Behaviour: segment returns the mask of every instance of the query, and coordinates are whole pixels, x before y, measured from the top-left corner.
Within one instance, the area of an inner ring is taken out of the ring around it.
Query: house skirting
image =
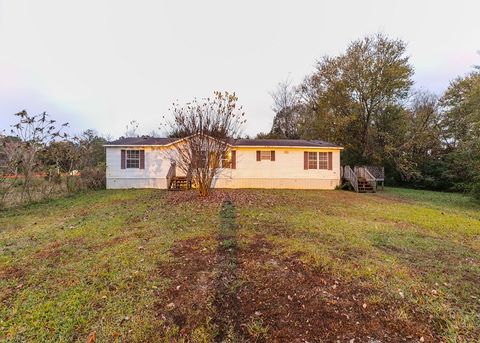
[[[340,184],[340,179],[325,179],[303,178],[218,178],[214,178],[212,185],[213,188],[249,188],[272,189],[324,189],[329,190],[333,189]],[[151,188],[167,189],[167,183],[166,178],[107,178],[107,189]]]
[[[216,178],[213,182],[213,188],[251,188],[274,189],[335,189],[336,185],[340,185],[340,179],[325,179],[303,178],[226,178]]]
[[[106,182],[106,189],[120,189],[141,188],[150,188],[167,189],[167,182],[166,178],[116,178],[107,177]]]

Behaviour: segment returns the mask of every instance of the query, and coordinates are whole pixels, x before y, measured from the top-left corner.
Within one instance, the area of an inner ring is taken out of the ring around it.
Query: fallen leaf
[[[87,343],[92,343],[96,342],[96,331],[92,331],[88,336],[86,342]]]

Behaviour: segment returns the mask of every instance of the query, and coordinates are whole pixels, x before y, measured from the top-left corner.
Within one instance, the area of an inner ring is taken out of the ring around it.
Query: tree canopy
[[[344,164],[375,164],[385,166],[390,182],[419,187],[460,191],[474,190],[476,185],[480,184],[480,71],[478,67],[467,75],[453,80],[445,93],[440,98],[427,91],[413,88],[414,71],[409,61],[406,43],[398,39],[393,39],[383,34],[375,34],[351,42],[343,53],[336,56],[325,56],[318,60],[312,73],[304,78],[303,82],[295,86],[288,82],[281,83],[272,94],[275,116],[271,130],[268,134],[260,134],[258,137],[322,139],[343,145],[345,149],[341,159]]]

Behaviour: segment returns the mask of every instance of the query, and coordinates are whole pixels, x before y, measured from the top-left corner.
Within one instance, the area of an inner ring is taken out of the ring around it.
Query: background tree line
[[[67,124],[59,124],[46,113],[30,115],[25,111],[15,114],[19,121],[7,132],[0,133],[0,208],[9,205],[27,203],[40,200],[62,194],[71,193],[87,189],[97,189],[105,187],[105,150],[103,145],[107,140],[92,130],[85,131],[79,135],[73,136],[66,133]]]
[[[387,183],[429,189],[468,192],[472,192],[480,199],[480,70],[477,66],[471,72],[452,81],[444,94],[439,97],[425,90],[413,89],[413,68],[406,53],[406,45],[403,41],[389,38],[381,33],[351,42],[343,54],[334,57],[326,56],[318,61],[312,74],[306,76],[300,84],[294,85],[289,81],[282,82],[272,94],[274,102],[273,109],[276,113],[270,133],[259,133],[258,138],[322,139],[343,145],[342,164],[359,165],[370,164],[386,166]]]

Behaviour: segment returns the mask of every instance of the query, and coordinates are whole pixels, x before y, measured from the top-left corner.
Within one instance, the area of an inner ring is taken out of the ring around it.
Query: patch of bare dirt
[[[13,295],[19,290],[23,287],[22,281],[25,274],[24,270],[16,266],[4,266],[0,268],[0,280],[7,280],[14,281],[14,287],[4,287],[0,289],[0,303],[6,304]]]
[[[168,192],[166,198],[167,202],[172,204],[187,203],[191,203],[216,204],[221,205],[224,201],[228,200],[232,202],[237,206],[245,205],[272,204],[280,202],[283,198],[272,193],[264,194],[261,190],[235,189],[228,190],[226,189],[213,189],[207,197],[203,197],[199,196],[197,191],[195,190]]]
[[[65,252],[65,249],[69,247],[74,246],[79,248],[83,247],[85,243],[83,238],[75,238],[77,239],[72,239],[65,242],[64,244],[59,241],[55,241],[48,244],[33,255],[34,259],[39,259],[48,261],[48,263],[57,263],[61,260],[62,256]]]
[[[316,342],[345,341],[366,342],[376,340],[382,342],[416,341],[422,336],[426,342],[434,342],[434,336],[426,323],[426,318],[420,318],[414,322],[403,321],[396,317],[396,304],[371,305],[366,299],[375,294],[375,290],[361,287],[357,284],[344,282],[334,278],[320,269],[309,266],[296,257],[280,257],[271,255],[272,245],[261,237],[257,237],[254,243],[247,246],[239,252],[238,259],[239,276],[242,280],[242,286],[238,291],[239,307],[238,320],[244,324],[241,325],[246,335],[252,330],[248,323],[256,320],[269,330],[265,341],[290,342]]]
[[[179,328],[178,336],[183,337],[189,336],[195,329],[207,323],[211,314],[210,309],[211,298],[214,293],[214,271],[216,263],[216,254],[203,240],[195,239],[182,241],[172,249],[173,261],[159,265],[159,274],[172,280],[169,289],[157,292],[158,298],[156,305],[158,316],[163,322],[163,329],[166,333],[175,326]]]
[[[368,297],[375,294],[375,290],[337,279],[320,269],[305,264],[297,256],[285,257],[273,255],[271,244],[259,235],[251,244],[239,246],[235,254],[235,266],[230,274],[218,267],[229,256],[220,250],[206,249],[202,241],[194,240],[180,242],[173,250],[173,262],[160,266],[160,274],[173,280],[170,289],[158,293],[159,299],[157,306],[158,314],[164,321],[164,330],[173,324],[178,327],[182,338],[190,337],[194,329],[212,319],[216,334],[216,341],[222,341],[227,334],[220,329],[226,322],[235,332],[235,337],[240,341],[273,342],[348,342],[353,338],[357,342],[387,342],[418,341],[422,336],[425,342],[438,341],[428,324],[428,319],[418,314],[418,318],[409,321],[396,317],[397,304],[393,303],[377,305],[368,302]]]
[[[57,257],[60,255],[61,251],[61,244],[58,240],[54,242],[50,243],[40,250],[34,255],[34,258],[40,259],[44,259]]]
[[[24,271],[21,269],[15,266],[6,266],[4,267],[0,267],[0,280],[2,279],[6,279],[19,278],[23,276],[24,275]]]
[[[118,245],[123,243],[131,239],[131,235],[126,235],[128,236],[118,236],[100,243],[92,245],[88,247],[89,250],[94,251],[100,250]]]

